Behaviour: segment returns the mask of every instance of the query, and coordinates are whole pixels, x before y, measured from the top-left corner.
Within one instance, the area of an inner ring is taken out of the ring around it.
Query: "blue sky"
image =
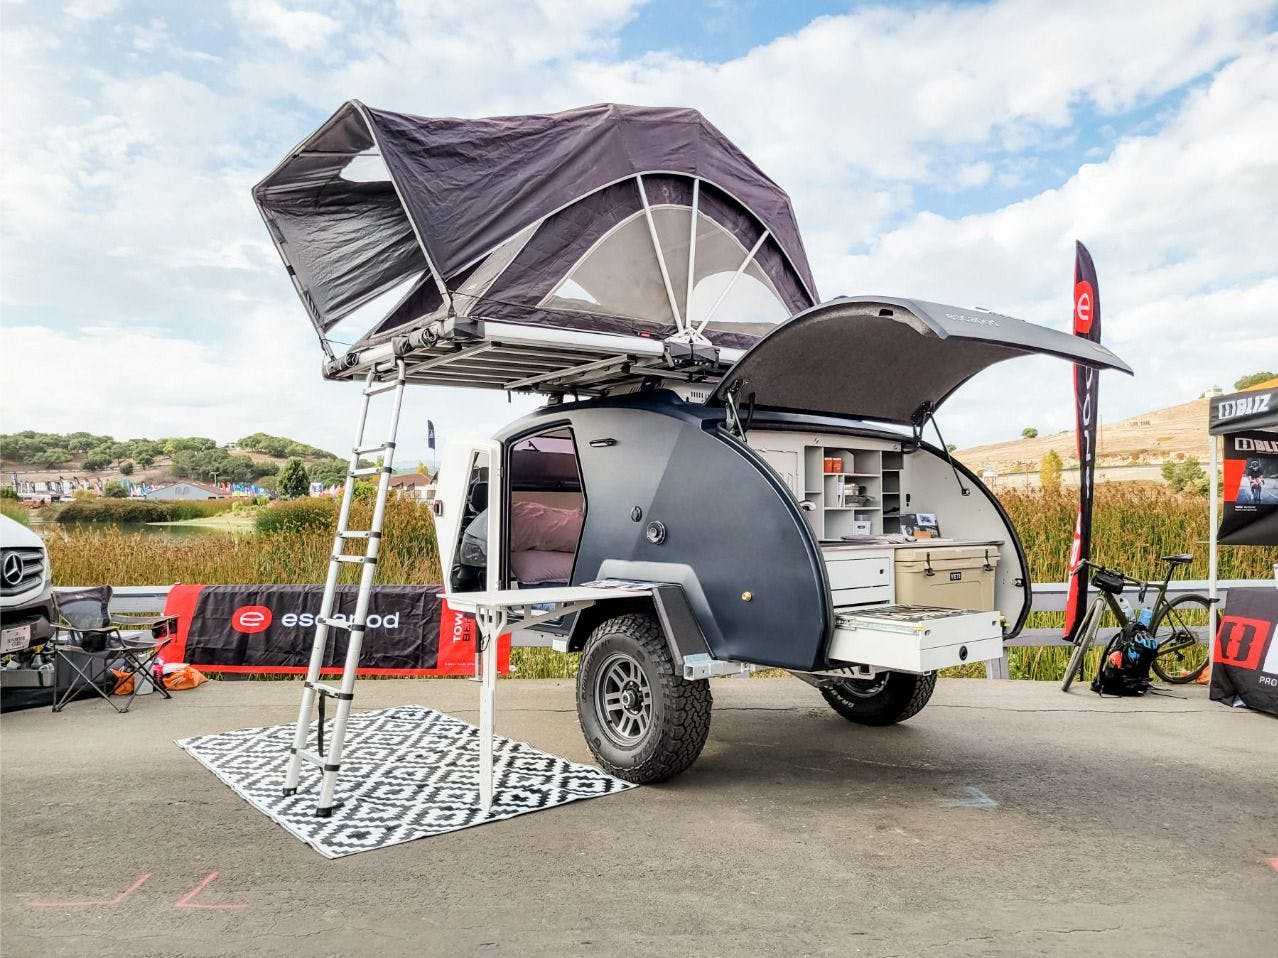
[[[415,114],[472,116],[552,110],[606,100],[698,107],[791,193],[821,293],[882,292],[986,306],[1063,328],[1068,322],[1072,240],[1087,242],[1099,266],[1106,341],[1138,369],[1135,381],[1103,380],[1101,416],[1110,420],[1179,401],[1278,361],[1272,310],[1278,291],[1278,260],[1270,251],[1278,209],[1278,16],[1271,2],[831,4],[757,2],[414,0],[395,2],[255,0],[185,4],[131,0],[0,0],[0,360],[7,389],[56,362],[62,371],[40,404],[4,407],[2,428],[89,429],[118,435],[198,433],[229,441],[260,428],[337,449],[346,444],[353,401],[344,387],[320,382],[314,337],[249,198],[249,187],[348,97]],[[1068,369],[1028,359],[983,373],[946,409],[946,436],[964,445],[1068,425]],[[490,433],[523,407],[492,397],[425,389],[411,401],[409,419],[434,418],[443,436]],[[101,367],[163,370],[102,385]]]

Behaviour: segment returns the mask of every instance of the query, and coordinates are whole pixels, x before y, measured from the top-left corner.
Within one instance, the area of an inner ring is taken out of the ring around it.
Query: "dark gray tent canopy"
[[[607,104],[554,114],[470,120],[426,118],[375,110],[351,100],[254,189],[255,199],[331,359],[327,333],[342,319],[382,294],[402,289],[400,301],[368,330],[354,349],[364,348],[454,315],[516,325],[662,339],[679,334],[727,348],[747,348],[776,324],[818,300],[790,202],[785,193],[696,111]]]

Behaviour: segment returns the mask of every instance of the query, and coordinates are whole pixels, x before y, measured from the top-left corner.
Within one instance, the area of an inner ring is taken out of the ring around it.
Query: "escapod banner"
[[[1094,471],[1097,435],[1099,371],[1076,363],[1073,368],[1076,423],[1076,439],[1080,473],[1079,506],[1069,562],[1070,579],[1066,608],[1065,637],[1072,640],[1087,602],[1087,580],[1085,574],[1073,575],[1080,562],[1090,558],[1090,542],[1094,485]],[[1101,316],[1097,276],[1090,253],[1081,242],[1076,242],[1073,303],[1073,334],[1099,343],[1101,339]]]
[[[185,662],[211,672],[305,674],[308,665],[324,588],[318,585],[237,585],[221,586],[177,585],[170,590],[164,613],[180,618],[175,643],[164,652],[165,660]],[[359,675],[427,676],[432,675],[474,675],[476,626],[473,617],[448,610],[441,586],[375,586],[371,596]],[[330,626],[321,672],[339,674],[347,651],[349,632]],[[339,586],[334,619],[353,615],[358,586]],[[499,654],[499,671],[508,671],[509,639],[505,635]]]

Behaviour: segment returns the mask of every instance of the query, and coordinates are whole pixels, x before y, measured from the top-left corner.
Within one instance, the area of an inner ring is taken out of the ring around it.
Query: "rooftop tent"
[[[330,360],[337,359],[326,335],[337,323],[377,297],[396,289],[402,294],[394,307],[376,320],[349,352],[357,354],[430,325],[443,329],[455,318],[555,332],[563,353],[597,335],[659,341],[674,336],[731,350],[747,348],[774,325],[816,302],[816,292],[788,196],[695,110],[599,105],[555,114],[470,120],[425,118],[377,110],[351,100],[254,188],[254,196]],[[507,386],[509,367],[459,384]]]

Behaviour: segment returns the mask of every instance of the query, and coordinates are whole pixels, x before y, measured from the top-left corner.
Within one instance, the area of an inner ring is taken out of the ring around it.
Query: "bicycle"
[[[1168,585],[1177,567],[1192,562],[1192,556],[1184,553],[1161,558],[1169,565],[1162,583],[1132,578],[1119,571],[1085,560],[1080,563],[1073,574],[1081,574],[1087,566],[1094,570],[1090,581],[1097,591],[1075,633],[1073,649],[1061,687],[1066,692],[1075,679],[1081,677],[1087,652],[1093,644],[1106,608],[1112,613],[1122,632],[1131,628],[1135,619],[1131,605],[1122,594],[1128,585],[1138,589],[1138,603],[1143,606],[1149,589],[1156,588],[1157,596],[1151,609],[1148,630],[1158,643],[1158,651],[1153,663],[1153,670],[1163,681],[1174,684],[1185,684],[1195,680],[1204,672],[1209,660],[1190,620],[1206,616],[1215,600],[1199,594],[1188,594],[1167,600]]]

